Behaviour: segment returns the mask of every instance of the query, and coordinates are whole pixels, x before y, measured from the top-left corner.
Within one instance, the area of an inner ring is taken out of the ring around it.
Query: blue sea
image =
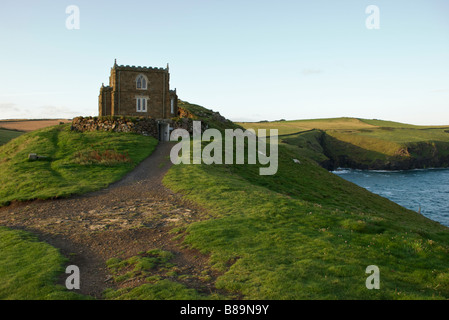
[[[350,181],[372,192],[389,199],[404,207],[417,212],[420,210],[423,215],[444,225],[449,227],[449,169],[423,169],[399,171],[360,170],[350,169],[339,169],[333,172],[346,180]]]

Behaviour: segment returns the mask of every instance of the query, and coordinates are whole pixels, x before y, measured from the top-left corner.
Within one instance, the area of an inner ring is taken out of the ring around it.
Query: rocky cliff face
[[[449,142],[437,141],[430,141],[412,142],[398,146],[395,152],[391,151],[387,154],[373,150],[368,147],[364,148],[363,144],[355,145],[341,140],[323,130],[314,129],[293,134],[285,135],[281,137],[282,142],[298,147],[300,154],[315,161],[328,170],[334,170],[340,167],[347,168],[370,170],[403,170],[435,167],[449,167]],[[382,146],[377,145],[378,150],[382,150]]]

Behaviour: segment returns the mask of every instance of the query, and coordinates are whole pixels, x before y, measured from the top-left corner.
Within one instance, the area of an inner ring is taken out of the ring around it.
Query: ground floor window
[[[136,97],[136,111],[139,112],[147,112],[148,97]]]

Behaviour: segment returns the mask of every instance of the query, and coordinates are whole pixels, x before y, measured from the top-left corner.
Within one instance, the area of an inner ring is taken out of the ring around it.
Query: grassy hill
[[[64,272],[62,265],[67,262],[57,249],[45,243],[41,242],[34,236],[29,233],[21,231],[8,229],[0,226],[0,300],[58,300],[87,299],[87,297],[68,291],[62,286],[55,285],[58,275]]]
[[[242,127],[260,129],[279,128],[280,137],[283,142],[298,147],[303,154],[311,156],[323,166],[329,169],[334,169],[338,167],[347,167],[365,169],[408,169],[432,167],[449,167],[449,127],[439,126],[420,126],[405,124],[389,121],[348,118],[336,118],[334,119],[323,119],[250,123],[240,123]]]
[[[78,194],[100,189],[119,179],[153,151],[157,143],[156,139],[133,134],[122,134],[107,132],[87,132],[83,133],[71,131],[69,123],[41,129],[24,134],[12,140],[8,143],[0,147],[0,206],[15,201],[64,197],[74,194]],[[35,153],[46,158],[36,161],[30,161],[27,156],[31,153]]]
[[[172,222],[171,234],[185,245],[210,256],[209,263],[219,275],[213,285],[224,293],[222,297],[238,297],[242,299],[449,299],[449,229],[351,183],[327,171],[320,164],[334,161],[345,154],[357,163],[384,163],[394,157],[396,148],[406,148],[411,157],[418,158],[408,148],[414,144],[435,144],[439,153],[443,152],[445,127],[409,127],[376,121],[343,118],[266,123],[239,124],[249,128],[279,128],[282,135],[279,147],[279,170],[272,176],[259,176],[259,165],[183,164],[171,166],[163,181],[166,186],[208,210],[206,215],[192,223],[181,220]],[[152,151],[155,142],[149,138],[128,134],[99,133],[73,133],[63,125],[23,135],[0,147],[2,195],[3,201],[65,195],[88,191],[87,184],[96,184],[95,188],[103,187],[96,180],[115,179]],[[157,281],[148,273],[148,281],[133,288],[105,292],[106,299],[218,299],[216,295],[207,296],[175,281]],[[12,275],[27,272],[28,259],[19,260],[21,250],[37,251],[30,245],[35,241],[8,229],[0,229],[0,237],[17,239],[18,246],[7,244],[0,261],[24,261],[14,268],[0,268],[0,282],[6,283]],[[226,121],[210,110],[183,101],[182,105],[194,117],[220,129],[237,128],[238,124]],[[157,250],[157,254],[132,257],[127,260],[109,260],[108,267],[115,270],[132,263],[141,268],[146,264],[157,264],[166,268],[168,252]],[[38,250],[39,262],[51,257],[50,265],[42,265],[40,274],[32,273],[30,277],[38,283],[52,284],[54,274],[61,262],[51,251],[47,253]],[[368,290],[364,284],[368,276],[365,271],[371,264],[380,268],[380,290]],[[9,297],[22,299],[29,290],[19,282],[12,286],[18,293]],[[33,151],[47,156],[49,161],[28,162],[26,156]],[[34,295],[40,297],[61,296],[56,287],[52,287],[48,292]],[[20,193],[14,193],[14,185],[22,186]],[[122,161],[126,153],[134,162]],[[104,154],[106,150],[115,150],[111,157]],[[24,198],[23,190],[29,191]]]
[[[242,128],[240,126],[225,118],[218,113],[210,109],[208,109],[198,105],[189,103],[185,101],[178,100],[178,108],[182,110],[186,116],[190,117],[198,121],[201,121],[208,124],[210,127],[215,128],[221,130],[229,129]]]
[[[449,261],[449,233],[447,228],[338,177],[319,166],[316,161],[324,156],[320,139],[331,130],[346,136],[355,135],[354,140],[364,137],[362,129],[370,128],[374,135],[389,131],[357,119],[331,119],[306,121],[250,124],[239,124],[248,128],[276,128],[279,123],[282,134],[308,131],[301,134],[287,136],[300,142],[301,148],[292,143],[282,143],[279,147],[279,171],[273,176],[259,176],[258,165],[178,165],[171,168],[164,180],[167,186],[209,209],[213,217],[200,222],[178,226],[178,236],[184,238],[185,243],[210,255],[211,264],[224,273],[216,282],[217,287],[241,294],[247,299],[447,299],[449,295],[449,274],[447,268]],[[381,290],[367,290],[365,268],[370,265],[378,265],[381,275]],[[387,137],[385,155],[397,142]],[[375,158],[381,151],[368,150],[368,156]],[[430,128],[436,136],[443,135],[440,128]],[[292,159],[299,159],[301,163],[295,163]]]
[[[16,130],[12,130],[0,128],[0,146],[5,144],[11,140],[23,134],[24,132]]]
[[[216,283],[219,288],[241,293],[247,299],[357,299],[438,298],[447,299],[449,295],[449,274],[447,270],[449,259],[449,232],[446,228],[417,214],[341,179],[318,166],[312,161],[301,157],[281,146],[280,151],[281,161],[278,173],[272,177],[259,175],[256,167],[248,165],[182,165],[171,168],[164,182],[173,190],[183,193],[189,199],[201,204],[213,213],[213,217],[200,222],[179,227],[179,233],[189,245],[211,255],[211,263],[224,274]],[[375,264],[380,268],[382,291],[370,291],[365,288],[365,267]],[[291,158],[300,158],[301,164],[294,163]]]
[[[119,179],[153,151],[158,142],[153,138],[133,134],[106,132],[75,132],[70,130],[70,125],[59,125],[24,133],[0,147],[0,205],[6,205],[13,201],[64,197],[100,189]],[[25,232],[6,228],[0,226],[0,299],[38,300],[49,299],[83,299],[90,298],[67,291],[64,287],[55,285],[58,275],[63,272],[62,266],[67,261],[56,248],[38,240],[35,236]],[[36,161],[28,161],[28,153],[36,153],[47,158]]]

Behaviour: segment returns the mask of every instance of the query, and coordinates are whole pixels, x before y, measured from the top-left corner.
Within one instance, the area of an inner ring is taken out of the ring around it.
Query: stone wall
[[[158,139],[159,134],[158,129],[159,131],[158,124],[161,123],[168,124],[171,128],[176,129],[181,128],[187,130],[191,135],[193,132],[193,119],[185,118],[178,118],[158,120],[156,119],[145,117],[77,117],[72,120],[71,130],[80,132],[91,131],[101,131],[124,132],[131,132],[153,137]],[[201,123],[202,127],[202,132],[208,127],[205,123]]]

